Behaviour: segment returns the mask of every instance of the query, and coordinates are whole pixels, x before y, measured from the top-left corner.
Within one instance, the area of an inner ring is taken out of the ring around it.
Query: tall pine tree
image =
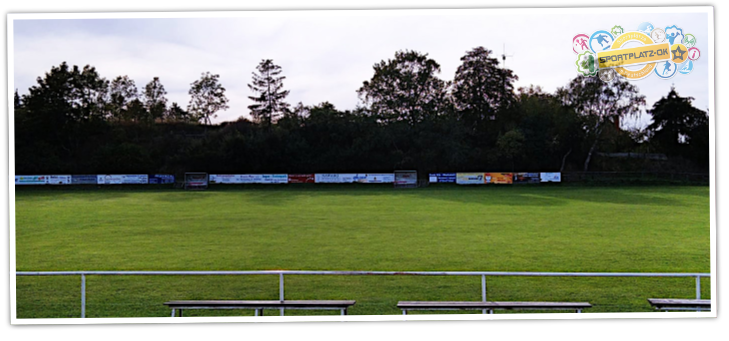
[[[250,99],[257,103],[248,106],[254,120],[265,125],[269,126],[280,116],[284,113],[289,106],[284,100],[289,93],[289,90],[283,90],[283,80],[287,77],[280,75],[282,70],[280,66],[274,64],[271,59],[262,60],[257,67],[258,73],[252,73],[252,83],[247,86],[259,96],[249,96]]]

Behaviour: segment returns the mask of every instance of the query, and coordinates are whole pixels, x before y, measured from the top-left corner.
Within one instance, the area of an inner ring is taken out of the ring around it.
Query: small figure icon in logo
[[[667,60],[663,66],[664,68],[662,74],[666,75],[667,73],[671,71],[671,62],[668,61]]]
[[[613,43],[614,39],[611,33],[604,31],[598,31],[593,33],[588,42],[588,45],[592,51],[596,53],[599,51],[603,51],[611,48],[611,44]]]
[[[683,64],[683,66],[678,72],[682,74],[689,74],[693,69],[693,62],[690,60]]]
[[[669,41],[669,42],[672,46],[676,40],[680,43],[684,38],[683,32],[681,28],[679,28],[675,25],[668,27],[666,27],[665,31],[666,37]]]
[[[598,73],[600,79],[605,82],[608,82],[612,81],[615,77],[615,71],[611,68],[603,68],[605,69],[600,69]]]
[[[658,77],[665,80],[674,77],[677,73],[678,68],[679,70],[679,65],[669,61],[664,62],[666,63],[661,63],[660,65],[656,65],[655,72]]]
[[[588,47],[587,43],[590,37],[585,34],[577,34],[573,39],[573,51],[578,54],[589,50],[589,45]]]
[[[623,33],[624,31],[622,27],[618,25],[616,25],[611,29],[611,34],[612,32],[613,36],[617,37]]]
[[[694,35],[690,34],[686,34],[682,42],[686,47],[690,48],[695,46],[696,44],[696,39]]]
[[[664,42],[666,38],[666,34],[664,30],[660,28],[655,28],[651,33],[651,37],[655,43],[660,43]]]
[[[638,27],[638,31],[644,33],[648,35],[651,35],[652,31],[653,31],[654,27],[651,23],[647,22],[642,22]]]

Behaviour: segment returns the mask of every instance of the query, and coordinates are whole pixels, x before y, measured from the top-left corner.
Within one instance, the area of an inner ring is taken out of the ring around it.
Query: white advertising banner
[[[561,182],[561,174],[560,172],[556,172],[548,173],[543,172],[541,173],[540,174],[540,181],[543,182]]]
[[[394,173],[321,173],[317,173],[315,176],[315,182],[318,183],[394,183]]]
[[[72,176],[70,175],[50,175],[48,178],[48,184],[55,185],[70,185],[72,182]]]
[[[288,182],[288,174],[262,174],[261,176],[262,178],[260,183],[267,184],[287,184]]]
[[[243,183],[241,178],[239,177],[242,175],[230,174],[210,174],[209,177],[209,183],[212,184],[238,184]]]
[[[461,185],[478,184],[485,184],[484,173],[456,173],[456,183]]]
[[[394,173],[380,173],[378,174],[366,174],[364,180],[359,182],[370,183],[394,183]]]
[[[343,174],[327,173],[321,174],[317,173],[315,176],[315,183],[345,183],[350,182],[348,183],[354,182],[354,178],[356,174]]]
[[[209,174],[210,184],[284,184],[288,183],[288,174]]]
[[[100,174],[97,177],[97,184],[103,185],[124,184],[148,184],[148,174]]]
[[[44,185],[48,183],[49,175],[15,175],[15,185]]]

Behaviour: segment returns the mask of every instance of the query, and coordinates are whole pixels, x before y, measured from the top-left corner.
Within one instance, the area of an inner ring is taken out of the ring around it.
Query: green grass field
[[[435,186],[412,190],[398,190],[378,185],[325,186],[285,186],[224,188],[200,192],[159,189],[16,189],[16,259],[17,271],[85,270],[363,270],[635,272],[710,272],[709,187],[672,186],[668,187],[492,186],[484,187]],[[190,299],[278,299],[278,276],[87,276],[87,317],[135,317],[170,316],[164,301]],[[286,276],[286,299],[357,299],[349,314],[381,315],[402,313],[395,307],[398,300],[481,300],[481,277],[406,276]],[[488,277],[488,300],[590,301],[594,306],[589,312],[651,312],[646,297],[694,298],[695,290],[693,278],[578,278]],[[80,313],[80,277],[17,277],[17,318],[79,317]],[[232,311],[190,311],[189,316],[252,315],[253,310]],[[710,279],[703,279],[702,298],[710,298]],[[287,311],[287,315],[337,313],[314,311]]]

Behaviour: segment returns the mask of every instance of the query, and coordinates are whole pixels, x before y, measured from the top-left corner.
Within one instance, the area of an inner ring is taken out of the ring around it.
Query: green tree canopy
[[[398,51],[393,59],[375,64],[373,77],[368,81],[363,82],[363,86],[357,91],[368,110],[384,123],[392,123],[398,121],[405,121],[412,126],[427,119],[431,119],[447,111],[449,105],[447,95],[448,83],[436,77],[440,72],[440,66],[437,62],[423,54],[413,51]]]
[[[205,124],[211,125],[211,118],[217,117],[216,112],[229,109],[228,100],[225,94],[225,88],[219,82],[219,75],[208,72],[202,74],[200,79],[192,83],[189,92],[191,99],[188,107],[188,111]]]
[[[479,46],[466,53],[461,59],[462,63],[457,69],[453,84],[453,100],[460,119],[469,127],[477,127],[480,123],[497,120],[497,113],[501,110],[514,102],[513,84],[518,78],[511,70],[500,68],[498,59],[492,57],[492,51]]]

